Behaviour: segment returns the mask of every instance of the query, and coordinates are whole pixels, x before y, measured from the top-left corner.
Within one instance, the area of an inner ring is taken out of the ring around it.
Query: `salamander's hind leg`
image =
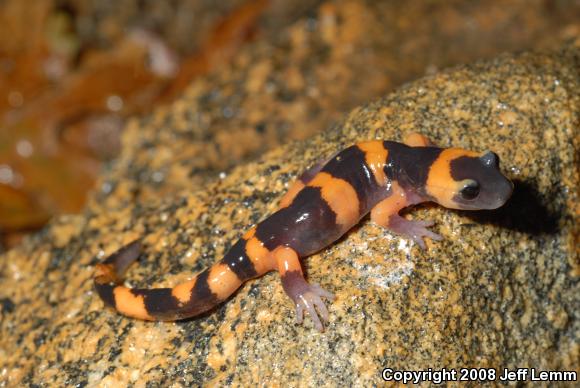
[[[328,311],[324,303],[321,298],[325,298],[331,300],[335,298],[333,294],[323,289],[317,284],[310,284],[305,280],[297,253],[292,248],[280,246],[273,253],[275,259],[281,276],[283,287],[287,295],[292,299],[295,304],[298,323],[302,323],[304,312],[308,313],[319,331],[323,331],[324,327],[322,321],[328,322]]]
[[[404,144],[405,144],[412,147],[425,147],[432,146],[434,145],[432,141],[430,139],[420,133],[414,132],[405,137]]]

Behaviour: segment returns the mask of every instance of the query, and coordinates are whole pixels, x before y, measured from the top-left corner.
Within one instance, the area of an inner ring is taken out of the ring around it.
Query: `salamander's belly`
[[[270,251],[281,245],[288,246],[297,251],[300,256],[306,256],[319,250],[341,237],[345,230],[336,223],[336,214],[320,196],[320,189],[315,187],[305,187],[297,196],[289,207],[282,208],[257,226],[256,235]]]

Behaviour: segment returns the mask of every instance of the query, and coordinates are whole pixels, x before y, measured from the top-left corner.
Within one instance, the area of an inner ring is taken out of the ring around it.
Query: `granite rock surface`
[[[284,1],[277,0],[262,19],[262,36],[255,42],[244,47],[231,62],[194,81],[184,94],[172,104],[156,109],[154,114],[134,121],[126,128],[124,148],[115,169],[103,178],[105,190],[110,182],[121,180],[139,187],[133,197],[144,201],[179,190],[202,185],[233,166],[260,156],[268,150],[292,139],[304,139],[338,121],[354,107],[381,97],[403,83],[450,66],[496,56],[501,52],[556,47],[563,40],[580,35],[580,27],[573,15],[580,12],[578,4],[568,0],[553,2],[521,0],[450,1],[446,2],[413,1],[337,0],[321,2],[303,0],[299,5],[283,7]],[[275,15],[281,13],[306,15],[284,28],[273,28],[288,23]]]
[[[354,109],[342,122],[307,140],[279,147],[213,181],[138,202],[139,184],[110,178],[83,215],[59,218],[42,232],[0,258],[0,386],[32,385],[121,386],[214,384],[315,385],[379,385],[381,368],[421,370],[443,368],[479,367],[578,370],[580,325],[580,264],[578,260],[578,167],[580,96],[580,46],[576,40],[557,52],[507,55],[438,73],[407,85],[384,98]],[[177,323],[148,323],[126,318],[104,308],[92,287],[93,264],[139,235],[144,238],[145,252],[138,265],[130,269],[127,283],[134,286],[172,286],[217,260],[247,228],[273,212],[286,187],[303,169],[339,149],[360,140],[379,138],[399,140],[411,131],[420,131],[441,146],[457,146],[482,151],[490,148],[500,155],[503,170],[515,183],[515,194],[504,208],[491,212],[462,212],[424,205],[410,212],[412,218],[436,220],[435,230],[445,241],[429,243],[425,251],[365,220],[337,243],[304,261],[309,280],[336,294],[337,300],[329,305],[330,323],[324,333],[317,332],[310,321],[296,325],[293,308],[274,272],[246,284],[228,302],[201,317]],[[141,168],[137,162],[123,166],[136,175]],[[163,160],[164,153],[150,158]]]

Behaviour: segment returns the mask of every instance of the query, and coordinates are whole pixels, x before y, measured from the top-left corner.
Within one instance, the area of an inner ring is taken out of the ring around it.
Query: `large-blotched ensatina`
[[[425,247],[424,236],[438,241],[442,237],[428,230],[432,222],[407,220],[399,215],[400,209],[430,200],[451,209],[494,209],[503,205],[512,194],[513,184],[500,172],[498,156],[490,151],[481,153],[455,148],[438,148],[422,135],[412,134],[402,143],[377,140],[359,143],[341,151],[326,161],[310,168],[293,184],[281,201],[279,210],[248,231],[237,241],[220,261],[188,281],[171,288],[133,289],[123,286],[120,279],[127,268],[139,255],[140,243],[135,241],[120,249],[96,267],[95,286],[103,301],[125,315],[146,320],[176,320],[194,316],[206,311],[227,299],[245,282],[273,270],[279,270],[284,290],[295,303],[298,323],[306,310],[319,330],[324,329],[318,314],[328,322],[328,312],[321,298],[334,299],[333,295],[317,285],[305,281],[299,258],[310,255],[333,243],[370,212],[372,221],[400,235],[411,238],[421,247]]]

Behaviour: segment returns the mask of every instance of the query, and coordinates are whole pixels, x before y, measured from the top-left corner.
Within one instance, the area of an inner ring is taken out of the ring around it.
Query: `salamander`
[[[124,315],[140,319],[172,321],[196,316],[211,309],[228,298],[245,282],[275,269],[280,273],[283,289],[295,305],[297,322],[301,324],[306,311],[319,331],[323,330],[323,321],[328,323],[328,311],[322,299],[333,300],[334,295],[315,284],[308,283],[305,279],[300,260],[332,244],[369,213],[372,221],[396,234],[412,239],[420,248],[425,249],[424,239],[441,240],[441,236],[427,229],[434,224],[429,221],[410,221],[398,214],[404,208],[424,202],[433,201],[447,208],[473,210],[498,208],[508,200],[513,190],[513,184],[500,172],[498,155],[490,151],[477,152],[456,148],[442,148],[434,146],[426,136],[415,133],[407,137],[404,143],[376,140],[362,142],[344,149],[325,161],[315,165],[301,175],[282,198],[277,211],[247,231],[229,250],[222,259],[189,280],[170,288],[127,288],[122,283],[122,276],[129,265],[139,257],[141,248],[140,240],[129,243],[96,266],[94,281],[97,292],[107,306],[111,306]]]

